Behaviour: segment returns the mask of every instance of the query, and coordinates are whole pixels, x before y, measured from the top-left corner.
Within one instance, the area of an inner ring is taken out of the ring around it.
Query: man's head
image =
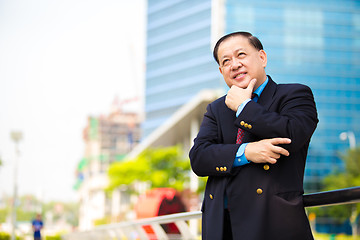
[[[225,81],[229,87],[235,85],[241,88],[246,88],[248,85],[251,79],[258,79],[254,89],[261,85],[266,79],[265,69],[267,62],[267,57],[262,45],[258,38],[247,32],[235,32],[230,34],[226,35],[219,39],[214,48],[213,54],[215,59],[219,65],[219,69],[224,78]]]

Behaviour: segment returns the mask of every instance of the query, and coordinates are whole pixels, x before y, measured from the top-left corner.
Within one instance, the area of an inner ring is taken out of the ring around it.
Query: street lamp
[[[12,212],[12,218],[11,216],[12,224],[12,235],[11,239],[14,240],[16,239],[15,235],[16,227],[16,212],[17,192],[17,180],[18,162],[20,153],[19,148],[19,143],[22,139],[23,135],[22,136],[22,132],[18,131],[12,131],[10,135],[11,139],[14,141],[15,145],[15,152],[14,171],[14,178],[13,193]]]
[[[347,138],[349,141],[350,148],[352,149],[356,147],[356,140],[355,135],[353,131],[348,131],[344,132],[341,132],[339,136],[342,141],[346,141]]]

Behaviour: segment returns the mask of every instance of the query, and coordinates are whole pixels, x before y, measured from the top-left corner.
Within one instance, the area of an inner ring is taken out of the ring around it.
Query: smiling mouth
[[[241,78],[247,73],[241,73],[237,74],[234,78],[235,79]]]

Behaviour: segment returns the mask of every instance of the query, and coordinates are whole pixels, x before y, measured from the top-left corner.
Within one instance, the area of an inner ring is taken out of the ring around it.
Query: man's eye
[[[238,56],[242,56],[246,54],[244,52],[240,52],[238,55]]]
[[[229,63],[229,60],[227,59],[223,61],[222,64],[225,65]]]

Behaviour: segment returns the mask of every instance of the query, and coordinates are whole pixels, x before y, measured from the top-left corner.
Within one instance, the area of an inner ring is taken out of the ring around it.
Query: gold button
[[[250,124],[248,124],[248,128],[251,129],[252,127],[252,125]]]
[[[260,188],[259,187],[256,191],[258,195],[259,193],[259,195],[263,193],[263,190]]]
[[[243,121],[241,121],[240,124],[242,126],[246,123]]]
[[[224,171],[227,171],[227,167],[224,167]]]
[[[222,167],[220,167],[220,171],[224,171],[224,168]]]
[[[211,194],[209,194],[210,199],[213,199],[213,195]]]
[[[219,167],[216,167],[216,171],[219,171]]]
[[[245,128],[248,128],[248,124],[246,122],[244,125]]]
[[[264,170],[269,170],[269,168],[270,168],[268,164],[266,164],[263,166]]]

